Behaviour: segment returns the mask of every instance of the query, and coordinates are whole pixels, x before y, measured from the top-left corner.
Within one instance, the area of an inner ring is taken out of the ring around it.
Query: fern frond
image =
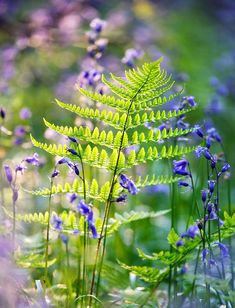
[[[172,127],[168,132],[166,129],[160,130],[159,129],[155,132],[152,130],[150,130],[146,133],[143,132],[138,134],[137,131],[134,132],[130,138],[130,142],[129,145],[139,145],[145,143],[154,142],[158,142],[162,140],[171,138],[172,137],[179,137],[183,135],[185,135],[194,131],[195,131],[195,128],[185,129],[179,129],[177,128],[173,130]]]
[[[79,128],[77,127],[59,126],[49,122],[44,119],[44,122],[46,126],[63,135],[72,137],[80,139],[80,140],[90,142],[96,145],[106,146],[107,147],[112,149],[115,148],[119,148],[120,146],[120,142],[122,134],[119,130],[114,136],[112,131],[107,132],[103,130],[101,131],[100,132],[98,127],[95,127],[92,132],[89,127],[85,127],[81,126]],[[128,146],[128,137],[126,133],[124,133],[124,137],[123,139],[122,146],[123,148]]]
[[[158,282],[161,272],[159,269],[151,267],[145,266],[129,266],[123,263],[119,262],[119,263],[121,266],[123,268],[131,272],[137,276],[145,281],[150,283],[154,283]]]
[[[116,109],[120,111],[125,112],[128,110],[129,102],[129,101],[122,99],[116,99],[115,97],[106,95],[102,95],[98,93],[92,92],[89,91],[83,88],[80,88],[79,91],[86,97],[96,102],[103,103],[101,104],[107,105]]]
[[[142,146],[137,153],[135,150],[131,151],[126,160],[127,160],[126,168],[131,168],[132,166],[137,165],[141,163],[146,163],[147,161],[151,161],[166,158],[173,158],[177,156],[181,156],[192,152],[198,147],[196,146],[181,146],[180,148],[177,144],[175,147],[171,146],[168,149],[165,145],[159,150],[156,146],[150,147],[148,147],[147,152]],[[132,158],[135,157],[134,159]]]
[[[114,112],[105,110],[94,109],[90,108],[80,108],[82,107],[75,105],[77,104],[67,104],[62,102],[58,100],[56,100],[57,104],[62,108],[67,110],[80,116],[86,118],[99,120],[110,125],[111,126],[117,129],[122,130],[124,126],[125,120],[126,119],[125,115],[118,112]]]
[[[187,108],[189,109],[175,110],[171,110],[167,112],[165,110],[156,112],[152,111],[149,113],[145,112],[141,115],[140,116],[138,112],[136,115],[129,116],[131,117],[131,122],[128,126],[127,129],[131,128],[135,128],[141,125],[145,125],[147,122],[156,123],[154,122],[165,120],[165,121],[185,114],[193,110],[195,110],[195,108]]]
[[[135,179],[135,183],[137,187],[137,188],[141,188],[149,186],[164,184],[170,184],[176,182],[181,178],[179,177],[168,176],[162,175],[156,176],[154,173],[152,176],[146,175],[145,179],[144,177],[143,179],[140,175],[136,181]]]
[[[47,188],[43,188],[39,190],[35,191],[29,191],[32,195],[48,197],[51,195],[62,193],[62,194],[67,193],[75,193],[82,197],[83,197],[84,194],[83,185],[82,181],[80,179],[76,179],[70,184],[71,183],[66,183],[62,186],[61,184],[54,185],[53,184],[52,189]],[[94,200],[98,201],[103,202],[107,201],[110,189],[110,182],[108,181],[102,185],[100,187],[98,183],[94,178],[90,184],[86,181],[85,187],[87,196],[88,197]],[[113,197],[116,198],[119,196],[121,189],[122,191],[121,186],[117,182],[114,187]]]

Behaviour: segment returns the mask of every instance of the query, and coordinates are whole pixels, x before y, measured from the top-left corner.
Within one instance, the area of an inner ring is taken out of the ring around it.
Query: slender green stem
[[[66,308],[70,306],[69,305],[71,297],[71,287],[69,274],[70,266],[69,257],[68,242],[65,244],[66,250],[66,273],[67,289],[67,293]]]
[[[48,282],[48,266],[49,248],[49,243],[50,229],[51,211],[51,205],[52,193],[53,181],[51,177],[50,182],[50,191],[48,203],[48,218],[46,232],[46,237],[45,254],[45,269],[44,276],[45,284],[49,283]]]
[[[82,294],[85,295],[86,291],[87,274],[86,273],[86,258],[87,238],[87,224],[84,220],[84,227],[83,246],[83,254],[82,263],[83,261],[82,270]],[[86,188],[85,175],[85,171],[80,146],[77,142],[77,147],[81,165],[82,172],[83,192],[84,201],[86,202]],[[79,266],[80,258],[80,253],[78,250],[78,261],[77,263],[79,268],[78,269],[78,275],[77,280],[79,283],[80,279],[80,264]],[[85,302],[85,306],[87,298],[86,297],[82,297],[81,300],[81,307],[83,307],[83,299]],[[78,298],[78,288],[76,288],[76,298]],[[78,220],[79,222],[79,217]]]

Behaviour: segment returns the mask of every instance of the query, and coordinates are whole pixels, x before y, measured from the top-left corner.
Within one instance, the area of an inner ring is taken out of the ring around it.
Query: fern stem
[[[51,204],[52,194],[53,180],[51,176],[50,181],[50,191],[48,203],[48,219],[46,233],[46,238],[45,255],[45,266],[44,279],[46,285],[48,282],[48,265],[49,247],[49,243],[50,229],[51,211]],[[56,168],[56,166],[54,169],[55,172]]]
[[[86,256],[87,236],[87,224],[84,220],[84,228],[83,247],[83,256],[82,263],[83,261],[82,270],[82,294],[85,295],[86,291],[86,284],[87,280],[86,273]],[[83,165],[82,155],[80,147],[80,144],[77,143],[78,152],[81,164],[82,174],[83,190],[83,194],[84,200],[86,203],[86,191],[85,174],[84,163]],[[87,298],[86,297],[82,297],[81,300],[81,307],[83,307],[83,299],[85,302],[85,306]],[[80,279],[80,264],[78,270],[78,274],[79,276],[77,278],[78,282]],[[78,264],[80,261],[80,256],[78,251]],[[77,290],[76,299],[78,296],[78,287]]]
[[[90,295],[93,295],[95,279],[97,263],[101,246],[102,238],[104,237],[103,249],[102,251],[99,269],[98,272],[98,276],[96,293],[96,297],[98,297],[98,293],[100,281],[101,272],[102,268],[105,251],[106,244],[107,230],[107,226],[109,215],[111,202],[113,193],[113,189],[116,181],[117,174],[119,161],[122,149],[123,142],[124,138],[124,135],[126,131],[131,108],[134,101],[134,100],[144,86],[148,81],[150,75],[151,69],[142,85],[138,90],[133,96],[130,101],[129,108],[128,106],[127,114],[122,132],[120,143],[120,145],[118,149],[118,153],[116,162],[112,178],[109,194],[105,208],[104,218],[102,224],[100,236],[98,240],[96,252],[95,263],[93,269],[91,287],[90,291]],[[92,297],[90,297],[89,306],[93,305],[92,304]]]

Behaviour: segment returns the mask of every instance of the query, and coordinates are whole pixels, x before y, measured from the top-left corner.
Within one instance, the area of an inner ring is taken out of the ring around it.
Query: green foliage
[[[199,248],[203,240],[198,236],[194,239],[185,239],[185,244],[177,249],[175,242],[180,238],[173,228],[172,228],[167,238],[170,245],[174,247],[172,251],[165,251],[155,252],[151,255],[145,254],[141,249],[137,249],[139,257],[143,260],[159,262],[164,267],[161,271],[156,269],[151,266],[131,266],[121,263],[122,267],[133,273],[145,281],[149,282],[150,284],[155,283],[159,284],[166,279],[169,273],[170,269],[175,266],[180,266],[185,263],[189,259],[195,257],[195,249]],[[220,233],[221,239],[227,238],[233,236],[235,229],[235,213],[231,217],[224,211],[224,224],[221,228]],[[219,242],[219,235],[217,230],[211,237],[211,246],[215,242]]]

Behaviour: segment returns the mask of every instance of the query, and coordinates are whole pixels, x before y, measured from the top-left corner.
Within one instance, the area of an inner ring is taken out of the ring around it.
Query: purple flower
[[[185,175],[190,175],[189,170],[188,172],[187,168],[189,164],[189,162],[185,159],[183,159],[178,161],[174,160],[173,163],[173,170],[175,174],[182,175],[187,176]]]
[[[20,112],[20,118],[24,120],[31,118],[32,113],[31,112],[29,108],[22,108]]]
[[[178,184],[179,187],[182,187],[180,186],[186,187],[190,186],[188,183],[183,181],[179,181]]]
[[[67,245],[69,240],[68,236],[62,233],[61,232],[60,237],[61,239],[64,244]]]
[[[20,125],[18,126],[16,126],[14,132],[15,136],[19,137],[23,137],[24,136],[26,132],[26,128],[24,126]]]
[[[32,165],[39,166],[39,155],[36,153],[34,153],[33,156],[26,157],[24,160],[25,162]]]
[[[115,201],[119,203],[124,202],[126,202],[127,198],[127,195],[125,194],[121,195],[120,195]]]
[[[16,172],[21,172],[22,175],[25,169],[26,171],[27,167],[26,167],[21,164],[19,165],[15,168],[15,172],[18,173]]]
[[[78,154],[74,149],[68,148],[67,151],[73,155],[80,156]]]
[[[88,226],[90,231],[92,232],[92,237],[95,238],[93,239],[98,238],[98,234],[96,228],[94,224],[89,224]]]
[[[144,53],[140,50],[137,50],[132,48],[125,50],[125,55],[122,59],[122,63],[123,63],[131,67],[133,67],[134,63],[135,60],[141,58],[143,54]]]
[[[78,196],[76,195],[78,194],[74,193],[70,195],[69,202],[72,203],[76,200]]]
[[[222,166],[221,172],[218,173],[218,176],[221,176],[221,174],[229,170],[231,167],[227,162],[223,167]]]
[[[2,108],[0,108],[0,117],[3,119],[5,119],[6,113],[4,109]]]
[[[81,215],[86,216],[89,214],[90,210],[89,204],[88,206],[84,201],[85,200],[80,200],[77,206],[77,210],[79,211]]]
[[[216,242],[216,243],[220,249],[221,254],[223,258],[228,257],[229,257],[229,251],[228,247],[224,244],[219,242]]]
[[[205,203],[207,199],[207,191],[206,190],[202,190],[201,193],[201,198],[203,203]]]
[[[58,176],[60,172],[58,170],[54,170],[51,176],[51,178],[57,177]]]
[[[203,130],[201,130],[199,125],[195,125],[194,129],[195,127],[196,130],[195,131],[198,136],[202,138],[204,137],[204,135],[202,131]]]
[[[188,96],[186,97],[185,98],[185,99],[191,107],[195,107],[197,104],[195,101],[195,97],[193,96]]]
[[[57,164],[65,164],[66,163],[67,164],[68,163],[68,159],[64,157],[58,161]]]
[[[123,174],[121,174],[120,177],[120,182],[119,182],[122,187],[128,190],[128,192],[132,194],[132,195],[136,195],[138,191],[137,187],[136,187],[134,182],[125,175]]]
[[[184,245],[185,244],[183,240],[179,239],[180,240],[176,241],[176,247],[180,247]]]
[[[180,274],[183,275],[187,273],[188,271],[188,267],[186,264],[182,266],[180,270]]]
[[[61,218],[55,214],[54,213],[52,220],[52,224],[56,231],[60,232],[61,231],[62,231],[63,222]]]
[[[96,18],[92,20],[90,24],[90,28],[96,32],[99,33],[101,32],[106,24],[106,22],[105,21],[98,18]]]
[[[202,250],[202,262],[205,263],[206,261],[207,254],[209,253],[209,250],[205,248],[205,249]]]
[[[181,235],[181,238],[188,237],[193,239],[197,236],[199,232],[199,228],[198,228],[197,224],[194,225],[189,227],[188,230]]]
[[[12,183],[13,179],[12,171],[9,165],[4,165],[4,169],[7,180],[9,183],[10,185]]]
[[[222,142],[221,136],[219,134],[214,127],[212,127],[207,130],[208,137],[220,143]]]
[[[216,183],[214,180],[209,180],[208,182],[208,186],[210,194],[211,196],[214,191]]]
[[[77,141],[74,137],[68,136],[68,139],[72,142],[77,143]]]

